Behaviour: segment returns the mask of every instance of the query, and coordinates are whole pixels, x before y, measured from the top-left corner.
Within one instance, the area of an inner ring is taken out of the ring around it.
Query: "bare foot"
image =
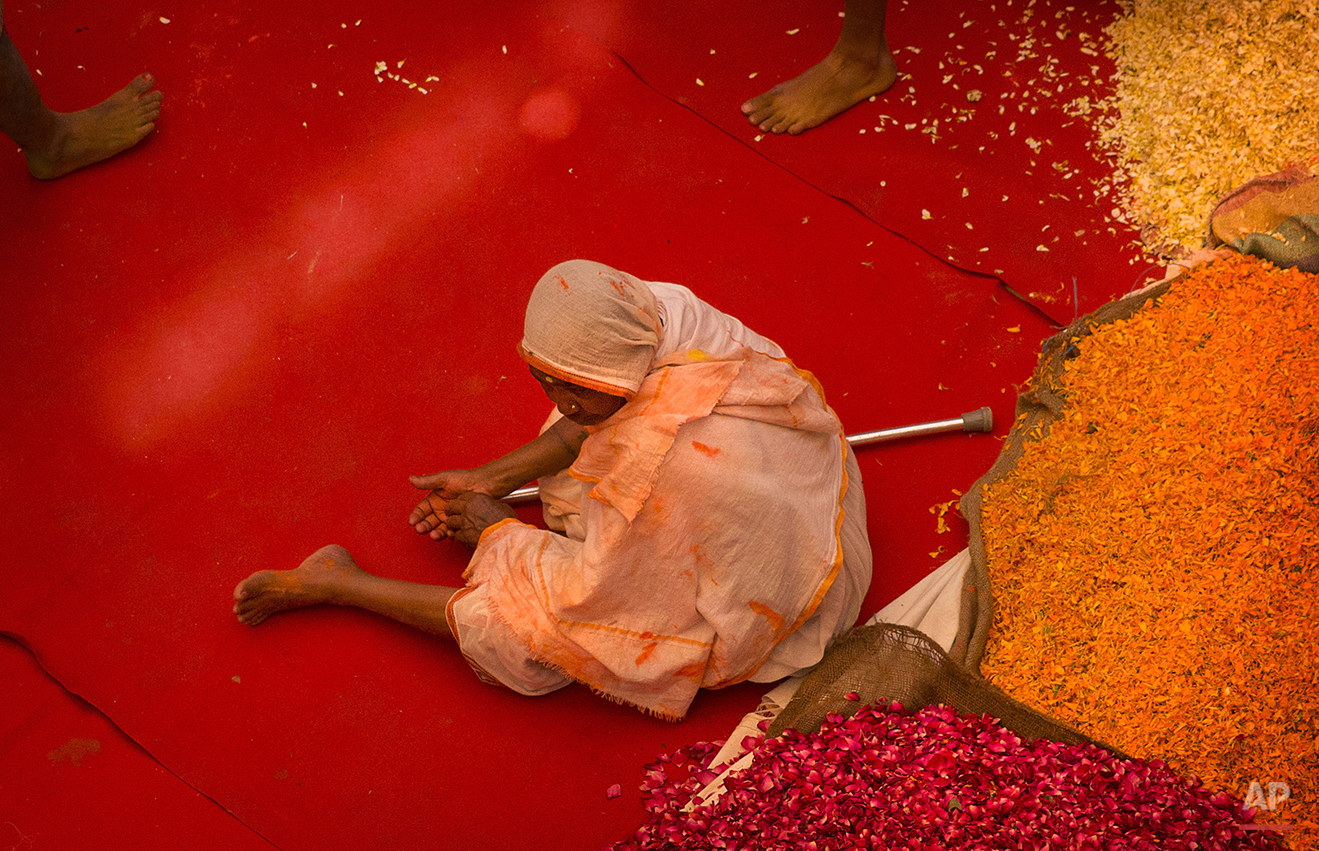
[[[874,59],[864,59],[835,50],[814,66],[796,78],[777,85],[767,92],[743,104],[741,110],[753,124],[763,131],[780,134],[796,135],[821,124],[858,103],[891,88],[897,77],[896,63],[891,53],[885,48]]]
[[[125,87],[98,105],[74,113],[52,113],[56,126],[48,144],[24,150],[31,175],[41,179],[53,179],[118,154],[138,143],[153,130],[161,110],[162,93],[152,90],[154,81],[150,74],[141,74]]]
[[[339,592],[354,580],[367,575],[356,564],[348,552],[342,546],[330,545],[319,549],[295,569],[283,571],[265,570],[254,573],[237,586],[234,593],[234,611],[239,621],[250,626],[258,625],[273,614],[290,609],[335,601]]]

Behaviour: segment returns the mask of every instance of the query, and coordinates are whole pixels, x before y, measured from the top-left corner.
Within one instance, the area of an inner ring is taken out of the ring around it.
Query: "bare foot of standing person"
[[[842,32],[833,50],[821,61],[796,78],[777,85],[767,92],[743,104],[741,110],[751,123],[767,133],[796,135],[821,124],[856,104],[890,88],[897,79],[896,62],[887,44],[885,32],[886,0],[847,0]]]
[[[152,132],[161,110],[162,93],[153,90],[154,80],[150,74],[139,75],[125,87],[97,105],[72,113],[56,113],[45,105],[26,66],[3,26],[3,11],[0,7],[0,129],[18,144],[27,160],[30,173],[39,179],[53,179],[113,156],[135,145]]]
[[[55,179],[75,170],[111,157],[135,145],[153,131],[161,110],[162,93],[152,90],[154,80],[148,73],[136,78],[125,87],[98,105],[72,113],[51,113],[53,126],[44,146],[23,148],[32,176],[42,179]]]

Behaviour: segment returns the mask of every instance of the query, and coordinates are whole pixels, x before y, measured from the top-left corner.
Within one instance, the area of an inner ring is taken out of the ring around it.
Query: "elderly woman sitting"
[[[572,260],[546,272],[530,296],[520,353],[556,408],[537,439],[482,467],[412,478],[415,486],[431,491],[409,518],[416,530],[435,539],[454,538],[475,548],[461,589],[422,585],[373,576],[360,569],[342,547],[324,547],[293,571],[259,571],[237,586],[235,613],[251,626],[280,610],[323,602],[362,607],[427,631],[452,636],[478,676],[528,695],[542,694],[577,680],[608,697],[667,718],[683,718],[699,687],[774,681],[816,664],[833,638],[853,625],[870,581],[871,564],[859,470],[837,419],[811,374],[796,369],[778,346],[674,284],[647,282],[597,263]],[[549,531],[521,523],[500,497],[537,479]]]

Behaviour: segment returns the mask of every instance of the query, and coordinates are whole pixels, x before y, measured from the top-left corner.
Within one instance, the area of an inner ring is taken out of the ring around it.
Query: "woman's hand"
[[[511,507],[501,501],[483,493],[469,491],[449,501],[443,526],[445,535],[471,547],[476,547],[483,532],[489,527],[505,519],[516,518],[516,514]]]
[[[495,500],[534,480],[563,470],[575,460],[588,434],[583,427],[562,417],[530,442],[498,459],[475,469],[450,470],[426,476],[409,477],[413,486],[430,492],[409,517],[409,522],[419,534],[428,534],[434,541],[455,536],[446,526],[454,501],[467,494],[488,496]],[[510,511],[502,516],[516,516]]]
[[[444,523],[450,512],[450,504],[462,495],[474,492],[488,495],[488,485],[474,470],[459,470],[446,471],[426,476],[411,476],[410,481],[414,487],[430,491],[426,498],[413,510],[408,521],[419,534],[429,534],[435,541],[452,536],[447,533]]]

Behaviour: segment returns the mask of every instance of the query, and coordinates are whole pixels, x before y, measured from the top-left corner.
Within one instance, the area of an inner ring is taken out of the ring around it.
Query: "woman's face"
[[[601,423],[608,419],[627,402],[623,397],[583,387],[551,376],[531,366],[531,374],[541,385],[548,398],[566,418],[579,425],[587,426]]]

